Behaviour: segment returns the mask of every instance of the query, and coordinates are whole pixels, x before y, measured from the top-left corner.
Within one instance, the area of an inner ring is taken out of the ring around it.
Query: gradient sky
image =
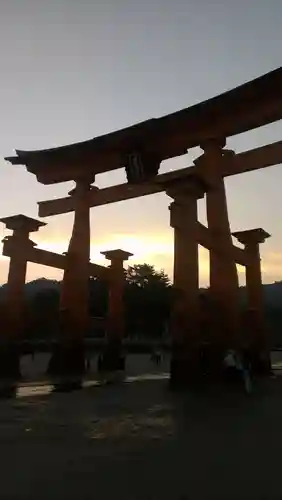
[[[0,112],[0,176],[1,182],[0,213],[2,217],[19,213],[37,218],[37,201],[66,195],[71,185],[43,186],[21,166],[10,166],[2,157],[12,154],[14,149],[31,149],[46,148],[84,140],[147,119],[160,116],[194,104],[243,83],[280,66],[282,50],[282,3],[277,0],[173,0],[24,0],[10,0],[0,5],[0,65],[1,71]],[[104,261],[99,252],[116,246],[135,253],[134,262],[150,262],[172,274],[172,232],[169,226],[168,198],[163,194],[92,209],[92,259],[100,263]],[[273,235],[262,247],[263,278],[266,283],[282,279],[282,229],[280,219],[282,208],[281,184],[282,165],[230,178],[226,182],[232,231],[262,227]],[[66,251],[72,225],[72,214],[45,219],[49,225],[33,237],[40,247],[59,252]],[[282,127],[279,123],[230,139],[227,144],[238,152],[282,139]],[[42,276],[60,278],[60,272],[40,266],[29,264],[27,280]],[[100,187],[122,182],[125,178],[122,170],[98,176],[97,183]],[[198,150],[182,158],[163,163],[161,171],[188,166]],[[208,256],[206,251],[201,251],[201,284],[208,284]],[[0,283],[6,282],[8,259],[0,257]],[[200,202],[200,220],[205,223],[205,208]],[[7,234],[1,224],[1,236]]]

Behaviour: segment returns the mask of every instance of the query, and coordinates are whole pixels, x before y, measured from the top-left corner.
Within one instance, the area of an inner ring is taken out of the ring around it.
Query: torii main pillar
[[[226,143],[225,139],[208,141],[201,146],[204,151],[203,155],[198,158],[194,162],[198,169],[199,175],[206,181],[208,188],[206,199],[207,219],[209,231],[214,239],[219,250],[210,252],[210,288],[212,296],[215,301],[215,306],[218,310],[219,324],[215,325],[219,344],[237,347],[239,339],[239,288],[237,271],[234,256],[232,240],[229,221],[225,187],[223,174],[226,163],[231,161],[234,155],[233,151],[223,149]]]
[[[261,228],[242,231],[232,233],[240,243],[244,245],[247,258],[246,273],[246,286],[248,302],[248,329],[252,330],[247,333],[250,337],[252,349],[262,361],[266,359],[266,364],[269,364],[269,341],[266,328],[264,314],[264,304],[263,289],[261,271],[260,244],[265,242],[265,240],[271,236]]]
[[[54,354],[50,367],[50,373],[57,375],[78,375],[83,374],[85,369],[84,348],[83,341],[89,325],[89,272],[90,250],[90,223],[89,194],[92,188],[91,184],[94,180],[94,176],[81,176],[76,179],[76,186],[69,194],[73,197],[75,208],[73,229],[67,253],[63,279],[61,287],[60,304],[60,347],[57,353]]]
[[[199,336],[199,279],[198,256],[198,231],[197,200],[204,197],[205,189],[205,183],[196,177],[186,182],[178,182],[170,184],[165,191],[174,200],[170,207],[170,224],[174,231],[174,278],[173,283],[177,294],[172,313],[171,324],[173,347],[171,370],[171,382],[179,385],[189,381],[193,367],[193,358],[198,346]]]
[[[19,362],[19,353],[17,347],[17,342],[20,338],[24,328],[25,302],[25,287],[27,263],[29,251],[36,245],[33,241],[29,239],[29,233],[38,231],[39,228],[46,225],[42,222],[20,214],[0,219],[0,222],[4,223],[7,229],[13,231],[13,234],[4,238],[3,255],[8,254],[10,258],[8,277],[6,288],[6,297],[4,315],[2,319],[2,336],[1,341],[4,342],[0,365],[0,376],[4,377],[6,376],[17,377],[20,375]]]

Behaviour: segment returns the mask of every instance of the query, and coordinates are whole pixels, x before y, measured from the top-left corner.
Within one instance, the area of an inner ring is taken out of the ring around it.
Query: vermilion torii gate
[[[67,254],[61,301],[69,315],[68,324],[75,338],[84,330],[85,319],[86,283],[88,278],[89,245],[90,240],[89,207],[164,191],[174,200],[171,206],[171,222],[175,235],[174,285],[183,291],[182,307],[178,307],[178,320],[174,314],[174,324],[182,324],[181,328],[176,329],[182,354],[192,350],[198,336],[198,265],[197,247],[201,237],[208,238],[210,250],[210,279],[211,291],[221,312],[224,325],[223,331],[229,345],[239,346],[239,320],[238,280],[236,268],[237,256],[242,255],[247,269],[247,286],[254,305],[261,308],[260,273],[257,246],[255,253],[252,245],[259,243],[255,236],[268,233],[257,230],[238,237],[245,243],[252,233],[252,244],[247,243],[244,251],[234,249],[228,216],[224,177],[272,165],[282,161],[282,142],[237,155],[225,148],[226,138],[282,119],[282,69],[280,68],[263,76],[214,98],[178,112],[158,119],[153,119],[86,142],[47,150],[29,152],[17,151],[17,155],[6,159],[13,164],[25,165],[28,171],[36,175],[39,182],[49,184],[74,180],[76,185],[69,198],[39,203],[39,216],[45,216],[74,211],[75,215],[73,231]],[[191,168],[157,176],[161,161],[187,153],[188,149],[200,145],[203,152]],[[92,184],[97,174],[120,168],[126,168],[128,183],[101,190],[93,189]],[[204,228],[197,222],[197,200],[206,194],[208,228]]]

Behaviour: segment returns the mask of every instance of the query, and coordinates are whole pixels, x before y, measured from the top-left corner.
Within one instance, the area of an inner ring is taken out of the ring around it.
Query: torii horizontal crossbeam
[[[64,270],[66,256],[34,247],[29,249],[28,261],[45,266]],[[198,222],[198,243],[209,250],[218,250],[216,244],[212,238],[207,227]],[[94,263],[89,263],[89,276],[94,277],[107,278],[111,269]],[[243,266],[247,265],[246,255],[243,249],[233,245],[234,257],[235,261]],[[6,239],[4,242],[2,254],[7,257],[11,257],[13,253],[13,247],[10,239]]]
[[[94,190],[90,196],[90,206],[93,207],[131,199],[161,192],[165,190],[165,185],[172,180],[187,178],[191,175],[195,174],[196,167],[193,166],[156,176],[154,183],[149,183],[133,186],[126,183],[102,189],[98,191]],[[223,176],[231,176],[272,166],[277,164],[282,163],[282,140],[278,142],[254,149],[239,153],[233,159],[231,164],[227,166]],[[73,211],[74,207],[73,199],[69,197],[59,199],[43,201],[38,203],[39,207],[39,216],[44,217],[66,213]]]
[[[63,270],[65,267],[66,257],[67,256],[47,251],[43,249],[33,247],[29,250],[28,261],[38,264]],[[102,279],[107,277],[109,272],[109,268],[90,262],[89,265],[89,277],[98,277]],[[2,254],[7,257],[11,257],[13,253],[13,246],[11,246],[11,240],[8,239],[4,241]]]
[[[220,255],[221,248],[217,244],[216,240],[212,237],[210,232],[208,228],[199,222],[197,227],[198,235],[198,240],[199,244],[210,251],[214,250]],[[235,245],[233,245],[233,257],[236,263],[242,266],[246,267],[248,264],[248,258],[246,253],[243,248],[238,247]]]

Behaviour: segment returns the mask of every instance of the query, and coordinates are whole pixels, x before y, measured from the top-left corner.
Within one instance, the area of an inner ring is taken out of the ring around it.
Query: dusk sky
[[[0,112],[0,172],[1,184],[0,217],[21,213],[37,218],[37,201],[66,195],[72,184],[43,186],[21,166],[12,166],[4,161],[4,156],[12,155],[15,149],[40,149],[81,141],[151,118],[161,116],[189,106],[232,88],[281,66],[282,48],[282,3],[278,0],[141,0],[9,0],[0,4],[0,65],[1,71]],[[104,259],[98,252],[112,248],[122,248],[136,254],[132,262],[150,262],[172,274],[173,234],[169,226],[168,197],[163,194],[92,209],[91,214],[92,243],[91,256],[93,261],[103,263]],[[263,282],[282,280],[282,195],[282,165],[230,178],[226,182],[232,231],[262,227],[273,236],[262,246]],[[73,214],[47,218],[48,226],[32,237],[40,247],[59,252],[66,251],[71,231]],[[228,146],[239,152],[282,139],[282,124],[278,123],[228,140]],[[60,278],[61,272],[40,266],[29,264],[27,280],[42,277]],[[120,170],[96,177],[99,188],[125,181],[125,173]],[[163,163],[160,171],[188,166],[199,150],[184,157]],[[201,250],[201,285],[208,285],[208,253]],[[7,280],[8,258],[0,257],[0,284]],[[200,220],[205,223],[205,206],[200,202]],[[1,237],[7,234],[1,223]],[[239,279],[244,282],[242,271]]]

